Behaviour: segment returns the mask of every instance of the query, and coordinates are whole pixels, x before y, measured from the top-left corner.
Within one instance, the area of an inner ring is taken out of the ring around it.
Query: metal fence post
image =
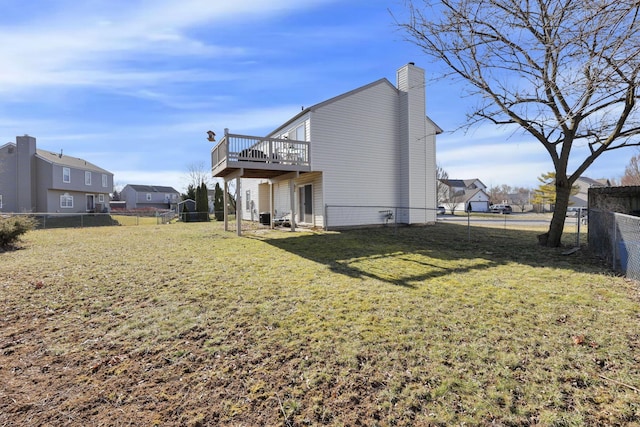
[[[617,238],[617,229],[616,225],[615,216],[614,214],[610,214],[613,216],[612,227],[613,228],[612,233],[613,240],[612,245],[612,265],[613,269],[617,271],[617,249],[618,245]]]
[[[328,212],[329,208],[329,204],[325,204],[324,209],[324,230],[327,231],[328,231],[329,221]]]
[[[397,234],[398,222],[398,207],[395,207],[394,218],[394,234]]]

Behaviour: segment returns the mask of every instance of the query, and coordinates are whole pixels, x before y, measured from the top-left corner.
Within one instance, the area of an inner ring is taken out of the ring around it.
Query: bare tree
[[[417,45],[428,55],[447,66],[442,77],[456,77],[468,85],[470,95],[478,96],[480,102],[469,114],[469,126],[480,121],[488,121],[498,125],[514,125],[541,143],[553,161],[556,177],[556,207],[548,232],[540,236],[540,243],[554,247],[560,245],[572,185],[603,152],[639,144],[640,124],[637,105],[640,65],[640,2],[636,0],[527,0],[406,0],[409,13],[404,23],[397,24],[406,31],[408,40]],[[575,147],[588,147],[585,154],[576,153]]]
[[[439,199],[439,203],[443,205],[453,215],[457,209],[458,205],[464,201],[465,197],[465,190],[456,190],[456,188],[452,186],[448,178],[443,178],[439,181],[439,185],[442,184],[443,186],[442,188],[439,186],[439,191],[442,189],[442,199]]]
[[[492,204],[505,203],[509,203],[509,197],[513,190],[509,185],[503,184],[502,185],[489,188],[490,202]]]
[[[442,205],[448,198],[449,194],[449,186],[445,183],[448,179],[448,173],[443,169],[441,165],[438,164],[436,170],[437,194],[437,201],[438,205]]]
[[[521,212],[525,212],[525,210],[530,203],[531,194],[531,190],[527,188],[523,187],[519,187],[515,189],[512,203],[520,208]]]
[[[621,185],[628,186],[640,186],[640,154],[631,157],[629,164],[625,167],[625,173],[621,179]]]
[[[199,187],[203,183],[209,187],[213,187],[211,170],[206,167],[204,162],[198,162],[196,163],[192,163],[188,165],[187,186],[191,185],[195,188]]]
[[[457,209],[460,204],[464,202],[465,192],[460,190],[456,192],[452,190],[449,194],[449,197],[445,200],[444,205],[449,212],[453,215]]]

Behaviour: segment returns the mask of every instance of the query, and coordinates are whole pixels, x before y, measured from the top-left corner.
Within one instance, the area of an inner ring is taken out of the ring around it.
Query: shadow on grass
[[[403,287],[414,288],[419,282],[449,275],[453,273],[463,273],[491,268],[509,263],[517,263],[537,267],[550,267],[571,269],[577,271],[593,271],[602,269],[591,256],[580,251],[570,256],[562,255],[562,248],[550,249],[537,244],[538,231],[509,230],[483,227],[470,227],[454,224],[437,224],[432,226],[364,229],[324,233],[277,233],[253,237],[280,249],[328,266],[333,272],[355,278],[372,278]]]

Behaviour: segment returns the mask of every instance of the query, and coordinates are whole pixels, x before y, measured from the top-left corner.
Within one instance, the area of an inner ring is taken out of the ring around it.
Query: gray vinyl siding
[[[113,186],[113,175],[107,172],[107,187],[102,187],[102,172],[77,168],[55,163],[37,156],[37,188],[41,190],[37,194],[37,211],[44,212],[83,213],[87,211],[86,196],[92,194],[95,198],[96,210],[108,207],[109,193]],[[73,208],[60,207],[60,197],[63,193],[73,197]],[[63,182],[63,168],[70,168],[70,182]],[[85,175],[87,171],[91,173],[91,185],[85,185]],[[98,201],[100,193],[106,198],[104,204]]]
[[[17,212],[17,199],[18,189],[16,184],[17,170],[17,151],[15,145],[6,144],[0,148],[0,195],[2,195],[2,205],[1,212]]]
[[[0,193],[3,197],[3,212],[65,212],[74,213],[86,211],[86,194],[95,195],[96,207],[108,208],[108,195],[113,186],[113,174],[81,159],[76,158],[36,149],[36,139],[27,135],[16,138],[16,144],[10,143],[0,147]],[[60,196],[65,193],[74,196],[74,208],[60,208]],[[71,183],[64,183],[62,177],[63,167],[69,167],[71,174]],[[92,174],[92,185],[85,185],[85,170],[90,170]],[[102,175],[107,175],[107,187],[102,186]],[[100,194],[104,194],[105,200],[104,204],[99,204],[98,199]],[[75,167],[72,165],[86,165],[86,169],[81,167]]]
[[[113,188],[113,174],[103,171],[92,169],[89,165],[86,169],[54,162],[48,158],[37,156],[38,177],[39,185],[45,185],[47,189],[52,189],[68,191],[75,191],[86,192],[90,194],[109,193]],[[70,182],[63,182],[63,168],[70,168]],[[91,173],[91,185],[85,185],[85,172]],[[107,175],[107,187],[102,187],[102,175]],[[64,160],[64,156],[60,159]]]
[[[179,196],[174,199],[171,198],[173,193],[150,191],[138,191],[127,184],[122,191],[122,197],[126,202],[126,209],[140,209],[145,208],[164,209],[168,209],[171,203],[177,203],[179,200]],[[147,201],[147,194],[151,194],[151,199]],[[166,198],[166,194],[170,195],[168,202]]]
[[[74,210],[67,209],[63,210],[60,209],[59,198],[55,203],[51,201],[52,197],[51,195],[52,181],[51,175],[52,165],[39,159],[36,160],[38,174],[37,174],[36,180],[38,189],[40,189],[36,196],[36,210],[39,212],[78,212],[74,209]],[[75,197],[74,199],[74,208],[76,207]]]

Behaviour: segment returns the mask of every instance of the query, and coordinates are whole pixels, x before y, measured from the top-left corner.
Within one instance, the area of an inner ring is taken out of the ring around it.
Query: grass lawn
[[[468,243],[466,226],[439,223],[430,227],[390,228],[323,233],[256,230],[241,237],[222,231],[220,222],[29,231],[20,249],[0,254],[0,425],[103,426],[136,425],[329,426],[448,426],[452,425],[557,426],[640,425],[640,296],[638,284],[615,276],[584,250],[568,256],[537,246],[536,231],[474,227]],[[575,235],[566,235],[567,243],[575,241]]]

